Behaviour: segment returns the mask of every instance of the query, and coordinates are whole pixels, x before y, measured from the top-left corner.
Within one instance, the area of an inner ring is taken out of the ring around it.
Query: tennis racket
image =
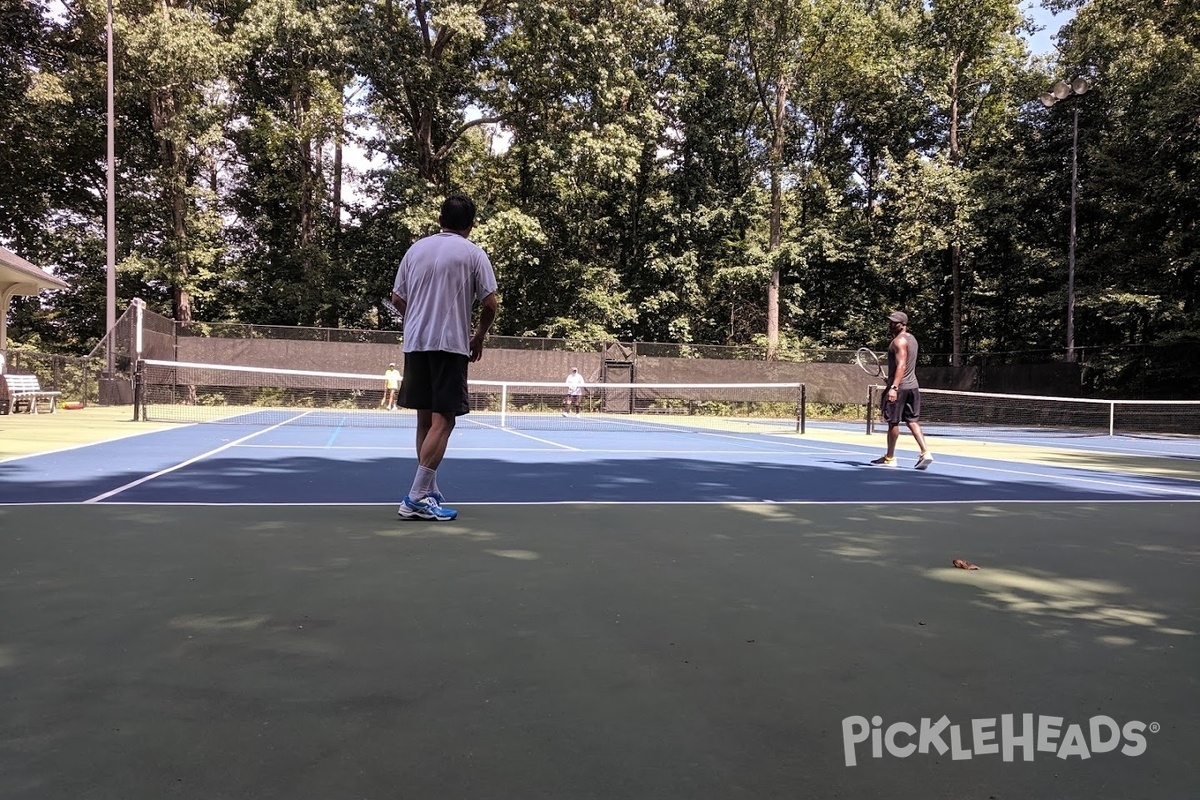
[[[875,377],[883,377],[885,370],[878,357],[871,349],[863,347],[857,350],[855,360],[859,367],[870,376]]]
[[[380,301],[380,305],[394,323],[398,325],[403,325],[403,314],[393,303],[390,298],[385,297]]]

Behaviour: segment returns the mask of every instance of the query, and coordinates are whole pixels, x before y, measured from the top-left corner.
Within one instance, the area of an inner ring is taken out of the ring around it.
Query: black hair
[[[440,223],[443,228],[455,231],[463,231],[472,227],[474,223],[476,214],[476,206],[473,200],[463,194],[452,194],[445,199],[442,205],[440,215]]]

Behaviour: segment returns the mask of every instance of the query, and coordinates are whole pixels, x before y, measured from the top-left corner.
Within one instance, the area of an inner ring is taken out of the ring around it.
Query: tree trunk
[[[957,237],[958,206],[952,202],[950,210],[950,223],[952,227],[953,238],[948,250],[947,257],[950,276],[952,300],[951,307],[951,365],[957,367],[961,365],[961,333],[962,321],[961,298],[961,245]],[[954,59],[950,75],[950,106],[949,121],[950,125],[949,138],[951,168],[957,170],[960,165],[960,157],[958,140],[959,120],[959,73],[964,54],[959,52]]]
[[[311,300],[320,290],[320,283],[315,272],[313,255],[315,236],[313,161],[313,142],[310,136],[301,134],[297,142],[297,173],[298,182],[297,215],[297,233],[301,273],[304,283],[305,308],[301,308],[301,314],[308,314],[309,324],[320,325],[318,309]],[[307,91],[299,85],[293,89],[293,106],[294,120],[298,131],[305,130],[310,105]]]
[[[345,99],[343,94],[339,117],[338,129],[334,143],[332,186],[332,203],[334,248],[340,245],[343,178],[343,143],[345,132]]]
[[[782,193],[781,174],[786,136],[785,127],[786,103],[789,86],[787,81],[780,81],[772,113],[773,130],[769,170],[771,202],[769,229],[768,254],[773,257],[781,242]],[[766,360],[774,360],[778,357],[779,335],[779,299],[781,280],[780,272],[777,266],[772,265],[767,300],[767,341]]]
[[[961,322],[962,318],[960,269],[961,257],[961,246],[957,241],[949,246],[949,262],[952,291],[951,316],[951,349],[952,353],[951,365],[955,367],[961,366]]]
[[[178,151],[167,132],[176,116],[175,100],[168,90],[152,89],[149,98],[152,128],[158,140],[159,164],[166,176],[165,201],[169,214],[169,226],[171,241],[171,287],[174,319],[185,324],[191,322],[191,302],[187,287],[189,272],[186,254],[187,220],[186,170]]]

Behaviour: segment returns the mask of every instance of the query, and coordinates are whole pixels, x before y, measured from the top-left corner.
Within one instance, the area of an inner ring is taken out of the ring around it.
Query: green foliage
[[[178,318],[280,325],[389,326],[377,310],[406,248],[434,228],[439,203],[448,191],[466,191],[480,203],[474,238],[490,253],[500,278],[502,306],[497,335],[566,336],[576,345],[614,338],[750,346],[751,353],[801,360],[822,349],[880,342],[882,309],[905,307],[929,357],[950,352],[1060,351],[1064,344],[1072,121],[1079,111],[1076,339],[1080,348],[1156,348],[1156,343],[1188,341],[1200,330],[1200,135],[1195,110],[1200,91],[1199,12],[1188,2],[1096,0],[1079,5],[1055,65],[1030,61],[1018,36],[1028,24],[1015,0],[764,2],[738,0],[421,3],[274,0],[130,2],[115,7],[118,307],[137,295]],[[6,46],[0,54],[0,240],[70,282],[73,290],[12,301],[10,336],[48,350],[86,353],[104,332],[105,3],[66,4],[0,0]],[[1091,386],[1147,392],[1155,382],[1188,383],[1152,357],[1113,357]],[[1057,79],[1089,75],[1096,89],[1046,110],[1035,98]],[[778,339],[768,342],[768,287],[778,274]]]

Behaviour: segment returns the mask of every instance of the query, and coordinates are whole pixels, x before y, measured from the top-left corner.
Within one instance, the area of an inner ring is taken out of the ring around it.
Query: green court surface
[[[959,800],[1197,798],[1200,717],[1196,503],[899,504],[467,505],[454,525],[400,524],[381,506],[0,505],[0,670],[6,699],[0,737],[0,796],[8,800],[175,798],[490,798],[952,798]],[[926,753],[872,756],[871,739],[848,746],[843,727],[879,716],[878,730],[947,717],[949,726]],[[1025,714],[1049,730],[1045,751],[1016,743],[1014,761],[986,749],[999,741],[1002,716]],[[1106,752],[1104,717],[1134,733]],[[978,572],[953,568],[955,557],[980,565]]]
[[[170,424],[134,422],[132,406],[90,406],[79,410],[60,410],[53,413],[27,414],[0,414],[0,460],[144,434],[171,428]]]

